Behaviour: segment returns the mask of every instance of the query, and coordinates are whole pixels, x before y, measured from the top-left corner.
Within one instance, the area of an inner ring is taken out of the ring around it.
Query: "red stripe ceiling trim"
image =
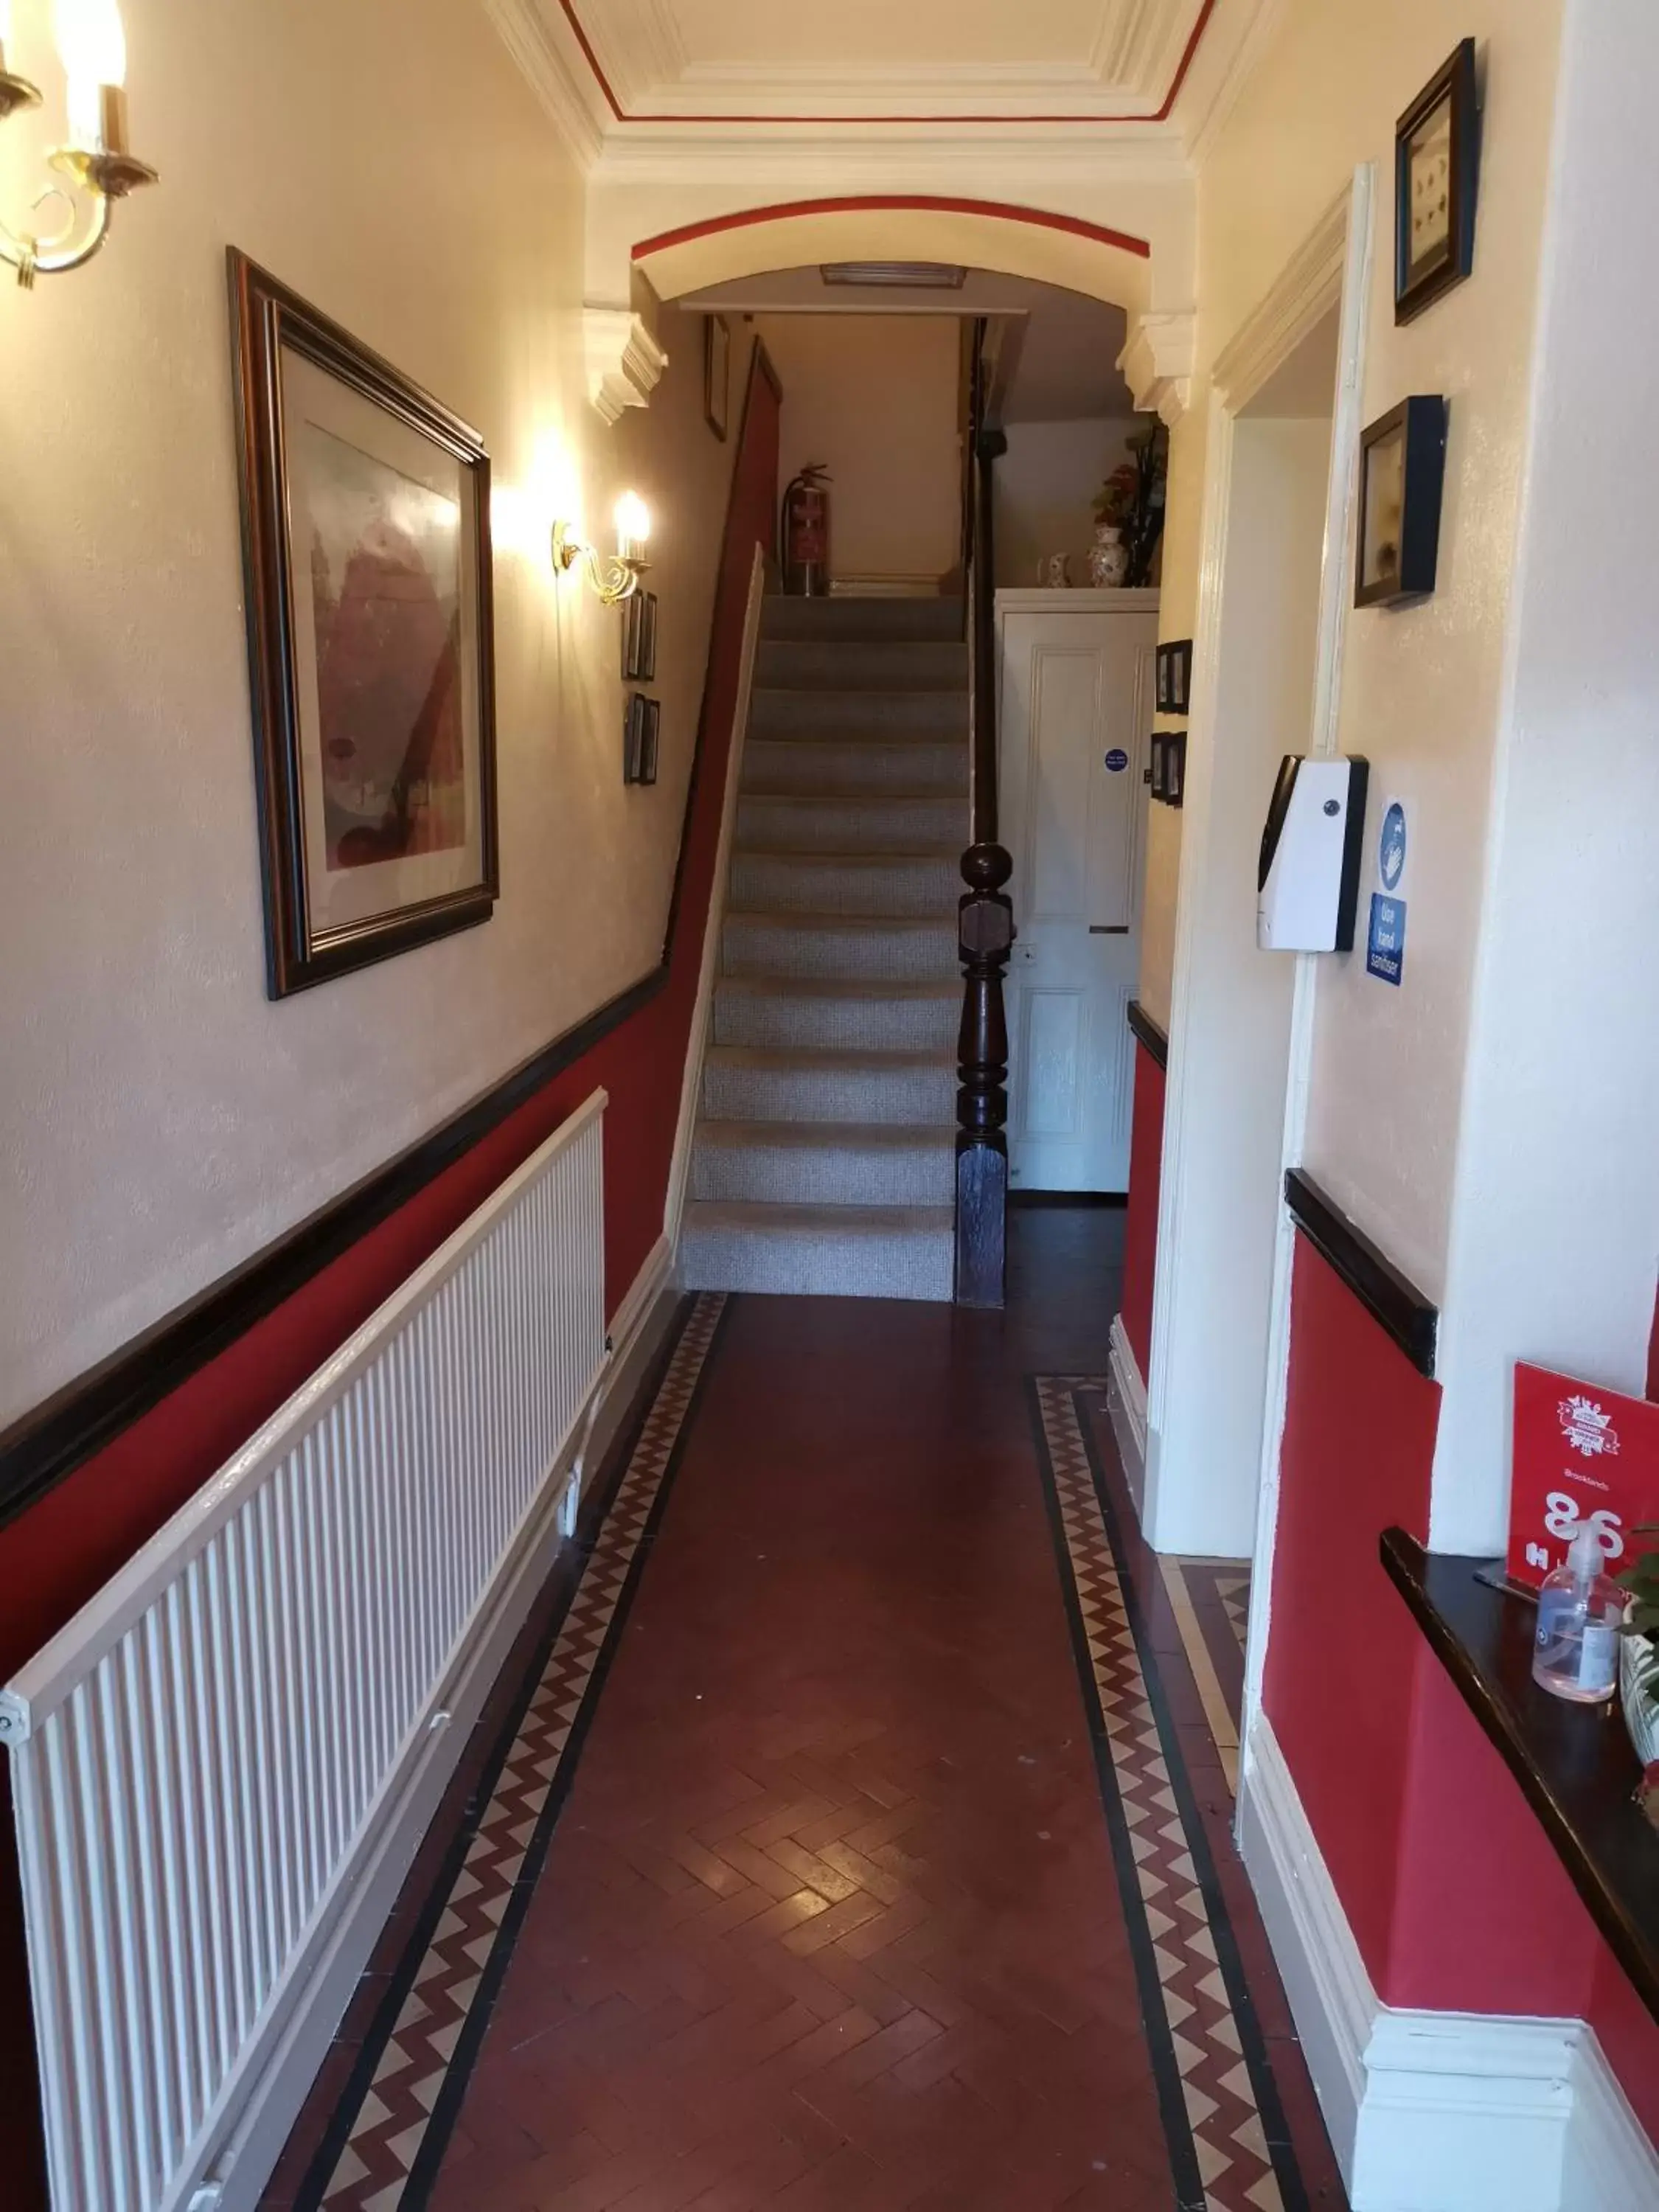
[[[1151,113],[964,115],[957,114],[863,115],[795,115],[626,113],[599,60],[577,11],[576,0],[559,0],[564,16],[615,120],[621,124],[715,125],[741,124],[795,125],[895,125],[999,124],[1071,125],[1092,123],[1104,125],[1161,124],[1168,121],[1215,9],[1216,0],[1204,0],[1162,105]]]
[[[631,256],[635,261],[707,236],[731,230],[805,216],[873,210],[918,210],[970,215],[1060,231],[1146,259],[1152,252],[1147,240],[1079,218],[1051,211],[988,200],[927,195],[870,195],[817,198],[772,204],[720,216],[659,234],[634,245]]]

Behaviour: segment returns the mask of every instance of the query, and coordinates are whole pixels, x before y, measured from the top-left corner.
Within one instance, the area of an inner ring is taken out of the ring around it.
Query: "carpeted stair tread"
[[[685,1209],[682,1243],[682,1276],[686,1286],[796,1295],[832,1291],[841,1295],[908,1297],[943,1302],[951,1296],[954,1255],[954,1214],[951,1206],[851,1206],[693,1201]]]
[[[834,640],[854,644],[904,639],[961,641],[965,635],[965,607],[960,595],[868,597],[837,596],[808,599],[772,593],[764,602],[762,635],[767,639]]]

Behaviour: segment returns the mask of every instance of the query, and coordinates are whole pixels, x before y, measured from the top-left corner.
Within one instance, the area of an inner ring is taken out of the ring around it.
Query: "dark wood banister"
[[[1011,902],[1003,888],[1012,874],[1012,860],[999,841],[997,702],[993,464],[1006,449],[1006,438],[986,424],[986,324],[980,320],[974,337],[968,464],[967,617],[971,674],[970,841],[960,866],[968,890],[959,901],[959,948],[964,975],[963,1006],[958,1041],[955,1296],[961,1305],[1000,1308],[1005,1301],[1008,1170],[1006,1143],[1008,1042],[1004,1003],[1004,978],[1014,934]]]

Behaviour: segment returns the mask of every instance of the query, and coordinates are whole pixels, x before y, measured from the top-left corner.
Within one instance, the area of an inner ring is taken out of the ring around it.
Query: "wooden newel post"
[[[959,902],[959,948],[966,981],[958,1045],[959,1083],[957,1100],[956,1301],[968,1306],[1001,1308],[1006,1295],[1006,1215],[1008,1181],[1006,1142],[1008,1042],[1004,1005],[1004,976],[1015,934],[1010,900],[1002,889],[1012,873],[1012,860],[1002,846],[988,843],[972,845],[963,856],[960,871],[969,889]]]

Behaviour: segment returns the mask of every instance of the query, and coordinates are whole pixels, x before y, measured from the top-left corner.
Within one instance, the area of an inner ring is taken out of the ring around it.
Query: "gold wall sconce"
[[[628,490],[618,499],[615,511],[617,542],[616,553],[603,562],[592,545],[580,537],[571,524],[557,520],[553,528],[552,550],[555,568],[562,574],[581,562],[601,603],[611,607],[633,596],[647,566],[647,550],[650,530],[649,511],[637,494]]]
[[[54,275],[81,267],[98,252],[108,234],[113,202],[157,179],[155,171],[129,151],[125,84],[127,52],[118,0],[52,0],[55,41],[67,76],[67,142],[49,156],[52,167],[69,180],[70,188],[50,183],[32,204],[37,213],[51,201],[61,202],[64,216],[56,229],[40,234],[19,234],[0,221],[0,259],[15,267],[19,285],[29,289],[40,274]],[[13,70],[9,52],[13,26],[13,0],[0,0],[0,121],[40,104],[41,94],[33,82]]]

